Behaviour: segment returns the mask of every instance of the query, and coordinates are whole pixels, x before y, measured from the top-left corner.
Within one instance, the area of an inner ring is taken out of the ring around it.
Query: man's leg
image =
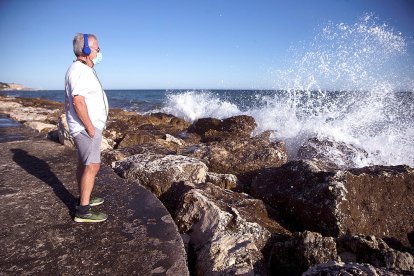
[[[84,166],[82,175],[80,179],[80,205],[84,206],[89,204],[90,202],[90,198],[94,185],[96,176],[100,168],[100,164],[98,163],[91,163],[89,164]]]
[[[81,183],[83,172],[84,172],[85,166],[80,158],[78,158],[77,170],[76,175],[77,177],[78,191],[79,196],[81,193]]]

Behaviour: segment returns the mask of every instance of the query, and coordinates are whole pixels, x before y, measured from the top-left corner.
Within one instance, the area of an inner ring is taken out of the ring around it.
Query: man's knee
[[[90,163],[87,165],[85,165],[85,169],[89,172],[91,173],[95,173],[95,174],[99,171],[100,167],[100,164],[98,163]]]

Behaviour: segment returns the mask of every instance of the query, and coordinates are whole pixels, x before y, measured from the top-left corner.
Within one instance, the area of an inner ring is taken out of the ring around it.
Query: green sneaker
[[[74,221],[77,222],[102,222],[106,220],[107,220],[107,215],[103,213],[97,213],[89,211],[88,212],[84,214],[79,214],[78,212],[75,216]]]
[[[91,198],[90,201],[89,206],[91,206],[91,207],[100,205],[104,203],[104,199],[103,198],[95,197],[93,198]],[[78,209],[79,203],[79,199],[77,200],[76,209]]]
[[[93,198],[91,198],[90,201],[89,205],[92,207],[92,206],[96,206],[100,205],[104,203],[104,199],[103,198],[95,197]]]

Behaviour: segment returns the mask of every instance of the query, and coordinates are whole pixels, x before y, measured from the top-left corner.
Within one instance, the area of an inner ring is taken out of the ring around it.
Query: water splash
[[[323,27],[312,42],[293,51],[293,60],[290,67],[282,70],[274,71],[275,89],[271,94],[258,92],[248,100],[252,102],[247,108],[242,109],[235,99],[231,99],[206,91],[201,92],[191,91],[169,95],[163,111],[192,121],[202,117],[210,117],[223,118],[240,114],[252,115],[258,124],[256,131],[275,130],[274,138],[286,141],[290,158],[294,159],[300,146],[309,138],[329,139],[355,145],[368,153],[368,158],[355,160],[356,166],[365,166],[371,164],[383,164],[388,165],[407,164],[414,167],[414,85],[412,64],[407,64],[407,42],[403,35],[386,24],[381,22],[371,14],[366,14],[353,24],[337,23],[330,23]]]

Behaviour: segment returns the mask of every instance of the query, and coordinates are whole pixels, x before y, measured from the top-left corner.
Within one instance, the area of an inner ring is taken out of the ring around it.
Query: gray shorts
[[[87,133],[85,129],[73,137],[77,149],[78,157],[83,163],[85,165],[92,163],[101,163],[100,154],[100,149],[102,138],[102,130],[95,128],[95,135],[92,139]]]

